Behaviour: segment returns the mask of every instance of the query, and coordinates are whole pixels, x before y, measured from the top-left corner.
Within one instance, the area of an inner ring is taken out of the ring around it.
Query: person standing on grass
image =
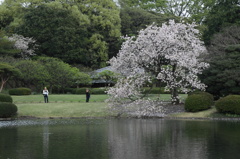
[[[45,103],[48,103],[48,95],[49,93],[46,87],[44,87],[43,94]]]
[[[89,102],[90,97],[90,93],[88,89],[86,89],[86,102]]]

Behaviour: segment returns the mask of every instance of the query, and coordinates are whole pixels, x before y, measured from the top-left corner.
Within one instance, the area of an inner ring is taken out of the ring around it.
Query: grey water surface
[[[69,120],[63,119],[52,119],[50,120],[27,120],[5,121],[0,121],[0,159],[235,159],[240,158],[240,121],[188,120],[152,119],[73,119]]]

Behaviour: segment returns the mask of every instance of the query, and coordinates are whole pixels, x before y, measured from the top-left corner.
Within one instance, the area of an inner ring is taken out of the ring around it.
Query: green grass
[[[86,96],[84,95],[67,94],[61,95],[51,94],[53,95],[49,95],[49,103],[72,103],[81,102],[85,102],[86,98]],[[18,103],[43,103],[44,101],[43,95],[29,95],[27,96],[12,96],[13,100],[13,103],[17,104]],[[91,95],[90,102],[104,102],[108,97],[107,95]]]
[[[45,103],[42,95],[17,96],[12,96],[14,104],[16,104],[18,108],[18,116],[29,116],[45,118],[54,117],[109,117],[115,114],[110,114],[107,108],[107,103],[103,102],[108,99],[108,95],[91,95],[90,102],[88,103],[85,102],[85,95],[66,94],[62,95],[51,94],[49,97],[49,103]],[[194,118],[205,118],[209,117],[218,118],[223,118],[240,117],[235,115],[226,115],[217,113],[216,107],[212,107],[212,108],[204,111],[192,113],[188,112],[180,113],[176,114],[172,114],[168,115],[171,117]],[[151,94],[147,98],[155,99],[159,98],[165,101],[170,101],[170,95],[168,94],[155,95]],[[182,94],[180,96],[182,100],[186,100],[185,99],[188,95]]]
[[[107,108],[107,103],[103,102],[107,99],[108,99],[108,95],[91,95],[90,102],[86,104],[85,99],[86,99],[85,95],[65,94],[61,95],[51,94],[49,96],[49,103],[44,103],[44,100],[43,95],[39,95],[17,96],[12,96],[13,100],[13,103],[17,105],[18,109],[18,117],[24,116],[26,117],[30,116],[35,117],[47,118],[54,117],[108,117],[113,115],[114,114],[109,114],[109,112]],[[149,95],[148,97],[152,99],[160,98],[162,100],[170,100],[170,95],[168,94],[164,94],[162,95]],[[181,95],[183,99],[187,96],[185,95]]]
[[[39,117],[43,118],[56,117],[106,117],[112,115],[108,112],[107,108],[107,104],[102,102],[96,102],[94,103],[27,103],[17,104],[18,110],[18,117],[25,116]]]
[[[189,112],[185,112],[181,113],[173,114],[168,115],[168,117],[172,117],[185,118],[240,118],[240,115],[230,114],[224,114],[218,113],[215,107],[214,106],[210,108],[210,109],[198,112],[193,112],[195,113]]]
[[[49,96],[49,103],[70,103],[81,102],[85,102],[87,96],[83,95],[70,94],[66,94],[60,95],[52,94],[50,95]],[[43,103],[44,101],[43,95],[28,95],[26,96],[12,96],[13,100],[13,103],[17,104],[20,103]],[[108,95],[91,95],[90,102],[104,102],[107,98],[108,100]],[[152,94],[148,96],[148,97],[152,99],[156,99],[158,98],[165,101],[170,101],[170,94],[164,94],[158,95]],[[181,94],[180,96],[183,100],[185,99],[187,95],[185,94]]]
[[[212,114],[217,113],[217,111],[215,107],[213,107],[210,109],[198,112],[193,112],[195,113],[190,112],[186,112],[174,114],[170,114],[169,116],[171,117],[175,117],[188,118],[205,118],[212,117]]]

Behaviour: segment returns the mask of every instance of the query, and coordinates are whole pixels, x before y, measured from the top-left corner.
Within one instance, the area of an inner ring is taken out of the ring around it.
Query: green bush
[[[229,114],[227,113],[231,114],[235,114],[240,115],[240,95],[229,95],[225,97],[218,100],[215,104],[215,106],[218,112],[220,113]]]
[[[10,89],[9,92],[10,95],[30,95],[31,93],[31,89],[27,88],[13,88],[15,89]]]
[[[106,89],[107,88],[80,88],[76,89],[74,92],[73,90],[73,94],[85,94],[86,93],[86,89],[89,89],[90,93],[93,94],[107,94],[105,93]]]
[[[189,112],[195,112],[208,109],[213,105],[213,100],[208,97],[210,96],[203,94],[193,94],[189,96],[188,96],[185,101],[185,110]]]
[[[200,94],[206,96],[206,98],[210,98],[208,99],[214,101],[214,96],[211,94],[207,92],[199,91],[194,91],[196,92],[191,92],[187,95],[189,96],[195,94]]]
[[[13,101],[13,100],[11,96],[7,94],[2,94],[1,92],[0,97],[0,102],[7,102],[12,103]]]
[[[15,104],[6,102],[0,102],[0,118],[7,118],[12,116],[16,114],[18,109],[17,110],[17,106]]]
[[[88,88],[78,88],[72,91],[74,92],[71,93],[76,94],[85,94],[86,93],[86,89]]]
[[[106,94],[106,88],[92,88],[90,91],[90,93],[95,94]]]

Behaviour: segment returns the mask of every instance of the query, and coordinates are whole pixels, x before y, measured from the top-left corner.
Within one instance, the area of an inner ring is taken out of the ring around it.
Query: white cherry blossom
[[[14,46],[16,47],[14,48],[21,50],[20,53],[20,57],[24,59],[27,59],[32,56],[35,55],[34,50],[36,46],[36,45],[33,44],[37,41],[32,38],[26,37],[24,37],[21,35],[14,34],[10,37],[8,37],[9,40],[15,42]],[[29,46],[31,45],[32,47]]]
[[[210,66],[208,63],[202,62],[200,56],[206,53],[206,49],[203,42],[199,38],[199,32],[196,28],[195,23],[191,24],[175,23],[172,19],[167,23],[165,23],[160,27],[154,24],[150,25],[145,29],[140,31],[138,37],[125,37],[125,41],[116,57],[113,57],[109,62],[115,71],[122,74],[122,78],[119,79],[116,85],[108,90],[108,93],[111,97],[109,101],[115,104],[118,103],[130,102],[126,99],[137,99],[141,98],[141,88],[146,85],[146,81],[152,82],[155,78],[166,85],[166,90],[177,90],[177,89],[186,93],[190,91],[194,88],[201,89],[205,89],[205,85],[199,81],[198,75],[202,73],[203,70]],[[172,95],[173,101],[178,99],[177,93]]]

